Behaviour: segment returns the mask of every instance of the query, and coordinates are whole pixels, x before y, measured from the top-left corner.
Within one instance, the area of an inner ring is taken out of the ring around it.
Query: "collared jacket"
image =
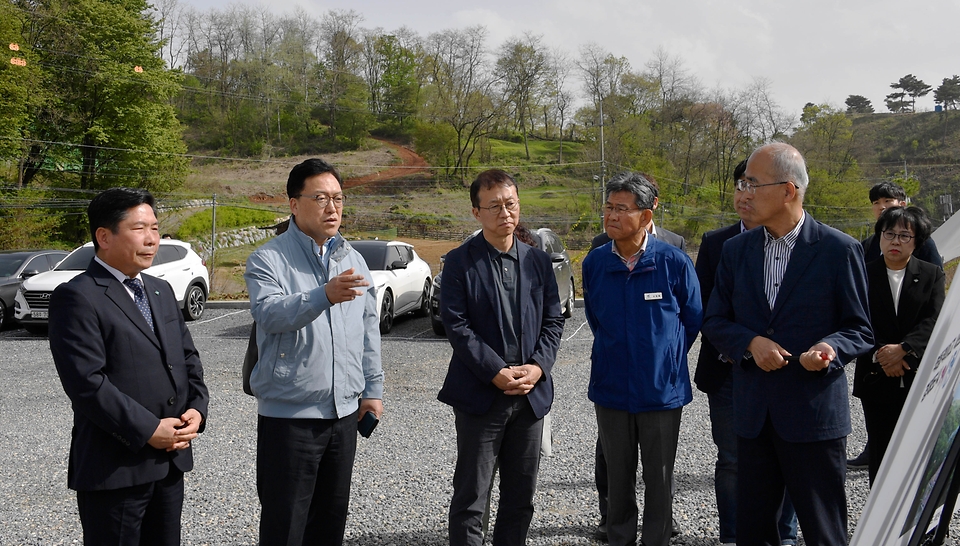
[[[316,242],[300,230],[293,218],[287,231],[261,247],[248,258],[245,278],[251,302],[251,312],[257,324],[257,339],[259,358],[251,376],[251,388],[258,401],[259,415],[283,418],[343,418],[358,410],[360,398],[381,399],[383,394],[383,374],[381,365],[379,324],[375,288],[372,283],[361,297],[334,305],[329,302],[324,289],[328,280],[352,268],[369,280],[371,275],[361,255],[338,233],[329,249],[329,270],[323,265]]]
[[[645,250],[632,271],[612,251],[612,241],[589,253],[582,265],[585,309],[588,322],[594,334],[591,375],[588,392],[589,399],[602,407],[635,413],[676,409],[692,401],[692,390],[686,356],[698,333],[702,319],[702,306],[699,284],[692,262],[685,252],[650,236]]]
[[[502,392],[492,382],[499,371],[507,365],[503,358],[504,351],[502,309],[487,244],[482,234],[468,240],[446,255],[441,288],[441,316],[453,350],[444,382],[437,399],[465,413],[484,415]],[[564,324],[556,280],[549,257],[545,252],[515,240],[519,261],[518,291],[520,295],[521,345],[522,363],[538,363],[543,373],[541,379],[526,396],[536,417],[541,418],[550,411],[554,394],[552,372],[562,335]]]

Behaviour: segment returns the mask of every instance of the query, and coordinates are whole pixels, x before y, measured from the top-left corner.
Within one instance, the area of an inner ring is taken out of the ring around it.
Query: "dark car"
[[[11,251],[0,251],[0,330],[13,321],[14,302],[18,287],[23,280],[43,272],[48,271],[57,265],[69,253],[64,251],[50,250],[15,250]]]
[[[541,249],[550,256],[557,282],[564,317],[571,318],[575,304],[575,286],[572,266],[570,258],[560,238],[550,228],[541,228],[529,232],[536,243],[536,247]],[[434,277],[430,308],[431,324],[434,332],[438,335],[445,335],[445,329],[440,317],[440,291],[442,270]],[[466,241],[478,234],[479,230],[469,236]]]

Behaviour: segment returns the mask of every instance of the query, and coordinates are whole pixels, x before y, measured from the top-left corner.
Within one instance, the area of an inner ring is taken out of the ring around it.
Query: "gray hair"
[[[612,193],[623,191],[629,192],[634,195],[636,204],[639,209],[653,209],[654,203],[657,193],[652,184],[640,174],[635,172],[626,171],[614,175],[607,183],[605,189],[605,197],[608,201]]]
[[[799,195],[802,201],[809,183],[806,165],[803,157],[795,147],[782,142],[775,141],[759,147],[752,153],[751,157],[759,151],[764,150],[770,153],[774,170],[778,181],[787,180],[791,181],[797,186]]]

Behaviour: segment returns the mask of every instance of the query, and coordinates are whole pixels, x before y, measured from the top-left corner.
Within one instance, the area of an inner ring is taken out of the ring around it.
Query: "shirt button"
[[[174,405],[176,401],[176,397],[171,397],[167,402],[170,406]]]
[[[774,330],[773,328],[770,328],[766,330],[766,334],[769,335],[773,335],[775,331]]]
[[[167,366],[168,370],[172,370],[173,368],[172,364],[168,364]]]

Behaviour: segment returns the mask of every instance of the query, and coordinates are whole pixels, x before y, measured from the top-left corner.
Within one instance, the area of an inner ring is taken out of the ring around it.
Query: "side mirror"
[[[36,275],[40,273],[38,270],[25,270],[27,271],[23,271],[20,277],[23,279],[26,279]]]
[[[407,264],[401,260],[396,260],[390,264],[390,270],[402,269],[406,269],[407,268]]]
[[[562,253],[551,253],[550,256],[552,262],[555,263],[560,263],[564,262],[566,258],[565,257]]]

